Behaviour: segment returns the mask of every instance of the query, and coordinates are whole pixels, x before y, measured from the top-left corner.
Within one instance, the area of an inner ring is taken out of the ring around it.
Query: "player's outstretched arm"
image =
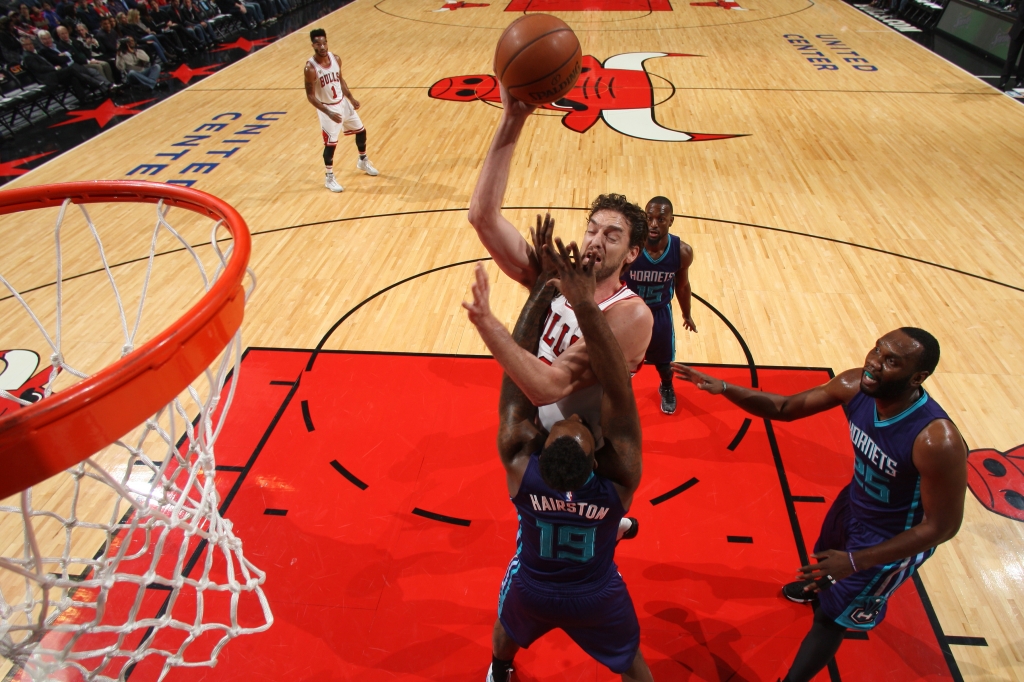
[[[518,457],[527,457],[540,447],[543,442],[543,435],[535,424],[537,409],[506,372],[503,376],[499,401],[499,421],[498,444],[499,454],[508,467]],[[526,352],[536,348],[541,334],[545,317],[555,290],[552,286],[538,280],[522,310],[512,334],[513,341]]]
[[[529,350],[517,344],[501,322],[490,313],[489,305],[477,308],[477,302],[489,296],[489,282],[481,264],[476,267],[473,289],[474,303],[464,305],[470,312],[470,318],[489,350],[510,377],[534,405],[547,405],[561,399],[582,387],[593,383],[593,375],[589,373],[588,359],[585,354],[575,361],[559,359],[552,365],[546,364],[535,355],[536,344]],[[533,235],[537,249],[530,248],[531,253],[541,252],[540,246],[546,237],[549,241],[554,222],[548,217],[542,224],[538,215],[538,225]],[[553,265],[546,260],[537,259],[541,269],[541,276],[530,283],[532,287],[538,280],[543,283],[548,280],[544,273],[553,274]]]
[[[532,250],[520,233],[501,213],[501,208],[507,186],[511,163],[517,142],[527,117],[535,108],[512,98],[504,87],[499,85],[504,109],[492,142],[485,159],[472,196],[468,213],[468,221],[472,224],[485,248],[505,275],[527,287],[532,287],[539,271],[537,260]]]
[[[601,426],[606,443],[617,456],[602,474],[617,484],[625,507],[629,507],[633,494],[639,485],[642,471],[641,442],[642,437],[639,417],[625,357],[617,339],[604,315],[593,299],[596,284],[592,261],[585,256],[581,257],[575,242],[566,247],[558,239],[555,259],[558,269],[558,279],[553,282],[573,307],[583,335],[587,340],[591,368],[603,390]]]
[[[506,372],[502,378],[499,400],[499,428],[497,441],[499,456],[507,472],[509,491],[513,497],[517,492],[530,454],[542,447],[544,436],[535,423],[537,409]],[[543,321],[555,289],[538,280],[521,312],[512,335],[509,340],[522,350],[536,348],[542,329]],[[478,265],[476,269],[472,303],[463,302],[471,320],[478,329],[489,326],[493,317],[489,308],[489,284],[482,266]]]
[[[715,395],[720,394],[747,412],[757,417],[780,421],[791,421],[809,416],[848,403],[858,392],[862,369],[850,369],[838,375],[825,384],[794,395],[788,396],[753,390],[717,379],[680,363],[672,363],[672,368],[676,377],[694,384],[700,389]]]
[[[921,523],[877,545],[851,552],[833,549],[811,555],[819,562],[799,569],[801,579],[818,580],[829,575],[837,581],[855,572],[876,566],[889,564],[928,550],[956,536],[962,522],[967,484],[967,446],[958,430],[949,420],[934,420],[917,436],[913,448],[913,461],[920,474],[920,489],[923,514]],[[818,589],[815,583],[808,588],[812,591]]]

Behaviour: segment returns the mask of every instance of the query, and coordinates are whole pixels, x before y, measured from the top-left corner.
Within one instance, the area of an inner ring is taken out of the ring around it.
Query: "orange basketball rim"
[[[73,204],[140,202],[183,208],[224,223],[234,240],[230,258],[224,270],[203,297],[169,328],[106,368],[68,388],[0,419],[0,500],[75,465],[119,439],[169,403],[215,360],[238,330],[243,319],[245,292],[242,284],[251,251],[250,234],[242,216],[227,203],[207,193],[181,186],[139,181],[86,181],[29,187],[0,192],[0,216],[40,208],[59,207],[69,198]]]

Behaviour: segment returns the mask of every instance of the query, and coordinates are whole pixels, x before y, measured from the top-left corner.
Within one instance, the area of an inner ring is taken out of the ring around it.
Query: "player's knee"
[[[331,145],[324,147],[323,158],[326,166],[332,166],[335,150],[335,146]]]
[[[492,652],[495,657],[504,660],[512,660],[517,652],[519,648],[513,639],[508,634],[501,623],[500,619],[496,619],[492,634]]]
[[[648,667],[639,647],[629,670],[622,674],[623,681],[630,681],[647,682],[653,679],[649,667]]]

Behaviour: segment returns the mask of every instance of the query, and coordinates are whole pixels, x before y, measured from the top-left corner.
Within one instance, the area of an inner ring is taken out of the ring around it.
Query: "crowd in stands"
[[[68,90],[82,103],[106,97],[115,89],[133,87],[151,90],[161,85],[161,73],[200,52],[208,50],[240,29],[250,29],[273,22],[291,9],[291,0],[60,0],[52,3],[39,0],[0,1],[0,54],[2,75],[19,80],[33,81],[47,88]]]

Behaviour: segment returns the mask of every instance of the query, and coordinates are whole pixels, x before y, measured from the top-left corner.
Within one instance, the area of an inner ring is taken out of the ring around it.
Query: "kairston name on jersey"
[[[558,512],[564,512],[572,514],[577,514],[588,519],[603,519],[609,511],[609,507],[603,507],[585,502],[575,502],[571,500],[572,492],[566,494],[567,500],[561,500],[541,495],[529,494],[532,507],[535,511]]]

